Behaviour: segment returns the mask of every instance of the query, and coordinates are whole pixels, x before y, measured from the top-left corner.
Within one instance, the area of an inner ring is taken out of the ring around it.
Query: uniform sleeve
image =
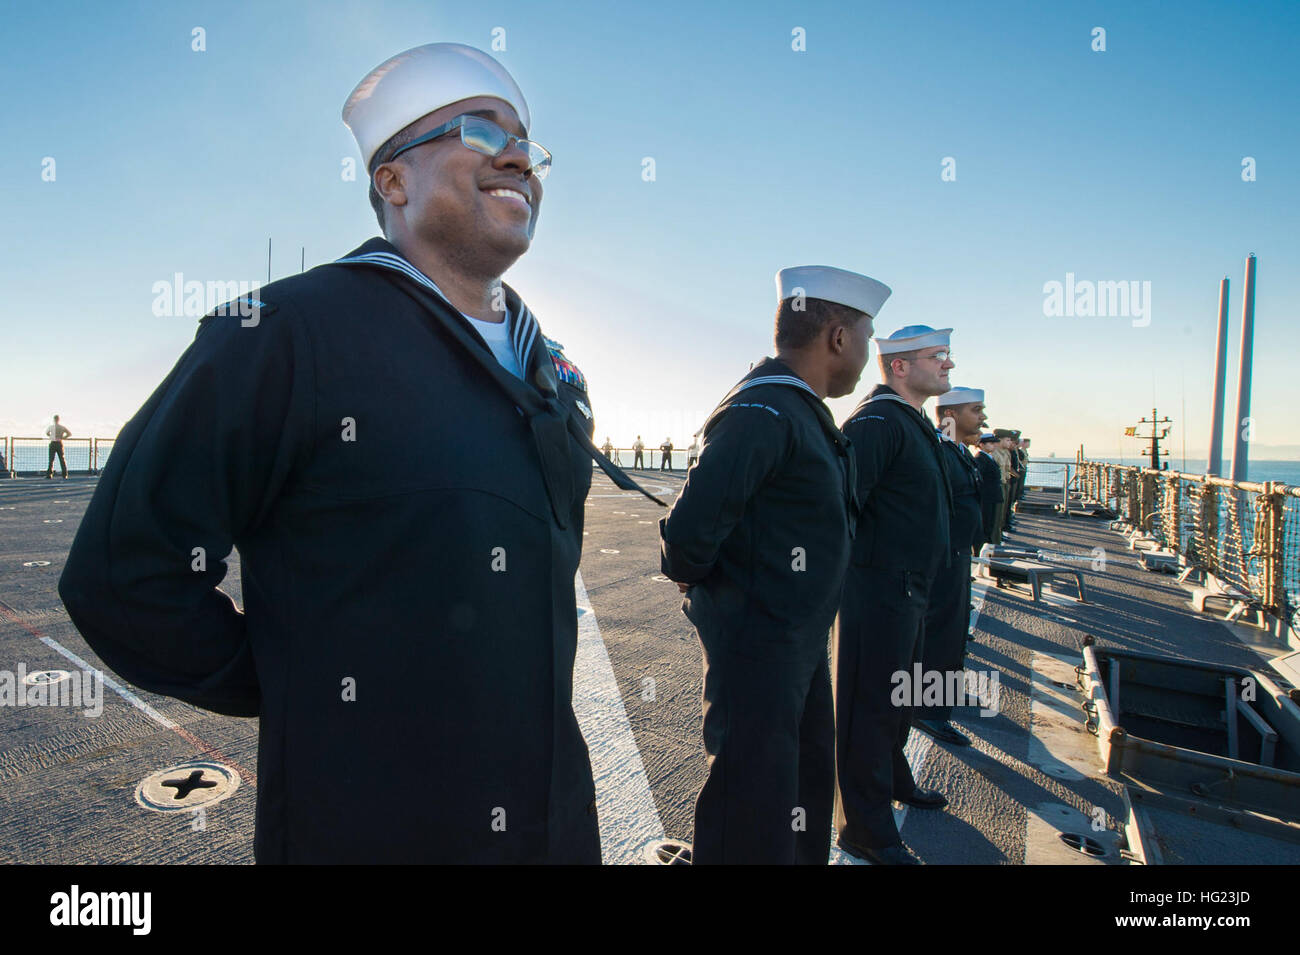
[[[309,344],[303,328],[279,309],[246,326],[237,315],[204,318],[194,340],[164,381],[121,432],[79,528],[58,588],[74,625],[110,668],[137,686],[225,714],[250,717],[259,713],[260,694],[243,615],[217,586],[227,573],[226,556],[265,519],[292,470],[307,457],[314,413],[314,384]]]
[[[856,472],[858,501],[865,502],[901,449],[903,437],[899,423],[891,418],[866,411],[851,419],[842,429],[852,444]]]
[[[662,574],[681,583],[695,583],[707,577],[717,560],[722,545],[743,516],[747,502],[789,455],[792,432],[788,418],[764,406],[731,408],[725,411],[707,434],[694,467],[689,471],[686,483],[666,518],[660,520]]]

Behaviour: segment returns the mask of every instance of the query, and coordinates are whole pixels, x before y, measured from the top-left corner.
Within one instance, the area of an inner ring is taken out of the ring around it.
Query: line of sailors
[[[660,470],[672,470],[672,454],[675,449],[671,437],[667,437],[660,446],[661,457]],[[700,433],[696,433],[687,449],[687,468],[691,467],[698,458]],[[632,446],[634,454],[634,468],[643,468],[643,458],[644,444],[639,435]],[[617,450],[608,435],[599,450],[608,458],[616,459]]]
[[[369,71],[342,108],[369,174],[370,200],[383,233],[336,261],[270,284],[237,303],[256,310],[256,323],[232,320],[231,302],[202,319],[193,342],[123,430],[83,517],[58,585],[71,621],[103,663],[131,684],[219,714],[259,718],[255,855],[259,863],[600,862],[596,785],[572,701],[578,630],[574,588],[593,461],[622,489],[640,487],[596,449],[587,380],[501,275],[530,248],[551,156],[529,137],[532,117],[515,79],[485,51],[437,42],[402,52]],[[943,797],[916,787],[901,753],[914,713],[891,705],[888,677],[920,657],[928,668],[959,667],[966,626],[968,552],[982,523],[981,492],[966,447],[982,426],[982,393],[949,389],[949,329],[907,327],[880,341],[882,381],[840,429],[822,400],[854,391],[888,287],[861,275],[817,267],[779,273],[775,356],[750,370],[706,422],[699,458],[662,528],[664,573],[681,584],[706,654],[704,734],[711,769],[697,806],[697,861],[827,862],[837,775],[840,845],[879,861],[906,861],[888,802],[937,805]],[[244,610],[219,589],[233,549],[239,550]],[[921,409],[935,395],[952,427],[939,433]],[[385,465],[381,451],[406,448],[400,475]],[[394,394],[429,413],[393,416]],[[834,688],[826,649],[835,625]],[[420,798],[394,798],[392,780]]]
[[[952,705],[913,708],[913,695],[896,693],[901,675],[962,671],[971,602],[970,556],[1003,533],[1022,488],[1026,457],[1016,432],[985,433],[984,391],[950,385],[952,329],[910,325],[876,340],[881,381],[838,427],[823,400],[853,393],[866,364],[875,319],[892,290],[869,277],[820,265],[778,271],[774,357],[759,363],[724,397],[705,424],[699,457],[661,528],[661,569],[685,594],[683,609],[698,631],[704,654],[703,734],[709,770],[695,807],[694,863],[827,863],[833,820],[841,849],[878,864],[918,864],[895,825],[892,801],[930,810],[947,805],[942,793],[917,786],[903,750],[913,726],[956,746],[970,741],[951,725]],[[938,427],[922,407],[936,397]]]

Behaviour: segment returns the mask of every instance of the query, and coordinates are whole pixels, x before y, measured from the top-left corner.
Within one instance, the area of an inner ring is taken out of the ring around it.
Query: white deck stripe
[[[981,581],[972,583],[971,605],[969,629],[974,631],[977,627],[984,603],[989,584]]]
[[[578,642],[574,673],[573,708],[589,749],[594,778],[604,864],[623,864],[645,862],[641,852],[650,841],[665,839],[665,831],[658,813],[615,675],[580,573],[575,576],[575,596],[578,609]]]
[[[152,720],[167,729],[176,729],[178,725],[158,712],[129,690],[119,684],[101,671],[102,682],[115,691],[133,706],[140,710]],[[56,641],[46,636],[38,637],[42,642],[74,663],[84,672],[91,672],[97,669],[73,652],[64,647]]]

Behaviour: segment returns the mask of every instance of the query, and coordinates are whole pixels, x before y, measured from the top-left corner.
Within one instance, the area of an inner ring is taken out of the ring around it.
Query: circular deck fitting
[[[50,561],[40,560],[36,560],[32,561],[24,562],[22,566],[27,567],[42,567],[50,565]]]
[[[621,552],[617,549],[610,549],[606,548],[600,550],[600,553],[605,554],[615,555]]]
[[[60,683],[69,678],[71,673],[65,670],[48,670],[28,673],[24,678],[24,684],[29,686],[52,685]]]
[[[50,524],[63,522],[63,519],[45,519],[42,523]]]
[[[1082,854],[1092,857],[1100,857],[1106,855],[1106,850],[1100,843],[1087,836],[1076,833],[1059,833],[1058,838],[1069,847]]]
[[[668,578],[662,574],[652,575],[651,579],[658,582],[671,582],[670,578]]]
[[[160,812],[189,811],[214,804],[225,799],[235,792],[240,783],[240,775],[230,767],[211,761],[189,761],[157,772],[145,778],[136,788],[135,799],[144,808]]]
[[[644,849],[643,853],[645,860],[651,865],[692,865],[692,849],[690,845],[673,839],[651,841]]]

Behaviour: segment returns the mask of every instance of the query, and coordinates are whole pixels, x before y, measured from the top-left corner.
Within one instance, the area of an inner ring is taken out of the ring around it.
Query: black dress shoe
[[[923,864],[910,850],[907,846],[902,843],[885,847],[871,848],[859,846],[840,838],[836,843],[843,851],[855,857],[869,862],[874,865],[918,865]]]
[[[924,809],[940,809],[947,805],[948,801],[944,795],[936,790],[922,788],[918,786],[914,788],[911,794],[905,797],[894,797],[897,801],[912,807]]]
[[[940,722],[932,720],[915,720],[912,725],[940,741],[959,746],[971,746],[971,740],[958,731],[948,722]]]

